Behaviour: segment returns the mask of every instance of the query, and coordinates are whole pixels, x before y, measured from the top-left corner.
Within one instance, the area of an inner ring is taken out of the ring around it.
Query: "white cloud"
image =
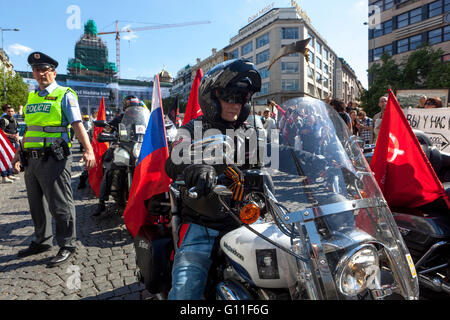
[[[131,25],[127,25],[120,30],[122,31],[129,31],[131,32],[123,33],[122,35],[122,39],[129,41],[134,40],[132,39],[137,39],[138,37],[135,32],[131,31]]]
[[[13,44],[8,46],[8,53],[11,53],[15,55],[22,56],[33,51],[34,50],[28,47],[17,43]]]

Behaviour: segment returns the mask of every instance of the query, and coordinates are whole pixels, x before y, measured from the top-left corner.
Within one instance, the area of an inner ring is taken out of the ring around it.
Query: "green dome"
[[[96,35],[97,35],[97,27],[96,23],[92,20],[87,20],[89,21],[85,24],[84,29],[85,34]]]

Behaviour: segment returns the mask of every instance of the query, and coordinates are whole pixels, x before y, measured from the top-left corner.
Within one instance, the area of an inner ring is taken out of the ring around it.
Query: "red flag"
[[[370,166],[389,206],[394,207],[415,208],[434,201],[442,197],[447,198],[443,187],[421,147],[406,118],[403,113],[395,96],[391,90],[389,90],[389,95],[380,130],[379,136]]]
[[[203,73],[201,68],[199,68],[196,73],[196,74],[191,90],[187,105],[185,114],[182,125],[183,125],[187,124],[190,120],[195,119],[203,114],[200,107],[198,100],[198,92],[200,83],[203,76]]]
[[[99,195],[101,182],[103,177],[102,156],[106,151],[109,147],[109,143],[99,143],[97,140],[97,136],[102,132],[103,128],[95,127],[91,144],[93,148],[96,161],[96,166],[89,170],[89,182],[92,189],[97,197],[98,199]],[[106,120],[105,106],[104,102],[104,98],[102,97],[98,111],[97,120]]]
[[[165,163],[169,156],[165,128],[160,88],[158,75],[156,75],[154,82],[151,114],[144,138],[138,162],[133,177],[129,198],[123,216],[127,228],[133,237],[137,235],[141,227],[145,225],[150,225],[156,222],[157,217],[149,215],[146,208],[145,201],[156,195],[162,194],[169,191],[169,185],[171,182],[165,171]]]
[[[0,129],[0,172],[3,174],[8,174],[12,172],[12,160],[14,156],[16,151],[14,147],[4,133],[2,129]]]

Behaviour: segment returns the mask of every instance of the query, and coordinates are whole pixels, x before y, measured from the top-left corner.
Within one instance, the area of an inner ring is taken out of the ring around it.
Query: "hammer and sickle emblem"
[[[389,133],[389,140],[388,153],[388,157],[387,161],[390,162],[394,162],[396,158],[400,155],[402,155],[405,153],[404,150],[400,150],[399,147],[399,143],[396,137],[391,133]]]

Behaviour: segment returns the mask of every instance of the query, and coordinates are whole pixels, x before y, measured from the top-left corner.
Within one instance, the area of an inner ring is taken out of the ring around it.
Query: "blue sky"
[[[173,24],[197,21],[211,21],[210,24],[189,26],[137,32],[126,37],[122,36],[121,45],[121,72],[122,78],[152,77],[164,67],[174,76],[183,67],[188,64],[195,64],[197,58],[203,59],[209,56],[212,48],[220,49],[228,45],[231,37],[237,34],[238,30],[248,23],[248,18],[254,15],[261,9],[273,3],[277,7],[290,7],[291,0],[108,0],[39,0],[0,0],[0,28],[19,28],[20,32],[4,32],[5,47],[16,69],[22,71],[30,71],[26,59],[30,50],[45,52],[60,62],[57,73],[65,74],[68,59],[74,57],[74,45],[83,33],[83,24],[90,19],[96,20],[98,31],[114,31],[116,19],[121,27],[142,27],[161,24]],[[367,26],[363,25],[367,18],[367,0],[297,0],[297,2],[308,15],[312,24],[337,54],[345,59],[355,71],[363,86],[367,88],[368,43],[367,36]],[[115,62],[115,35],[105,35],[101,38],[107,43],[109,50],[109,61]],[[80,10],[81,28],[76,30],[73,17],[74,11],[67,11],[72,6],[77,6]],[[70,29],[67,25],[68,21],[72,23]]]

